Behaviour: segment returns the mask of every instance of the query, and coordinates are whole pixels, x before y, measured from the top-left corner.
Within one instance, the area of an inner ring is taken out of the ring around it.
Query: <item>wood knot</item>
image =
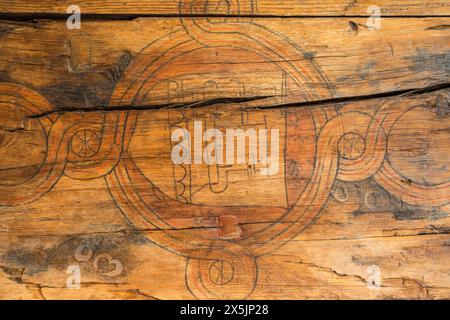
[[[349,25],[351,29],[350,32],[354,34],[358,34],[359,30],[359,28],[357,24],[358,23],[356,23],[353,21],[349,21]]]
[[[435,101],[435,109],[438,115],[443,116],[441,117],[446,117],[450,116],[450,94],[449,92],[445,92],[438,95]]]
[[[242,230],[240,226],[240,221],[238,217],[232,216],[222,216],[220,217],[219,218],[219,237],[222,239],[232,240],[235,239],[240,239],[242,235]]]
[[[0,128],[0,148],[4,146],[5,142],[6,139],[4,134]]]

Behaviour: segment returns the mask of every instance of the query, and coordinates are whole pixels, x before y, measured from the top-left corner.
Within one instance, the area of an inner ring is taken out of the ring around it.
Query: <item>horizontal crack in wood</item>
[[[57,108],[46,112],[25,117],[25,119],[37,119],[49,116],[53,114],[58,114],[72,112],[106,112],[129,111],[154,110],[168,109],[203,108],[221,104],[237,104],[258,101],[268,100],[271,98],[276,98],[276,96],[255,96],[257,97],[239,98],[221,98],[195,102],[186,104],[167,104],[153,105],[131,106],[102,106],[87,108],[73,108],[61,109]],[[365,95],[325,99],[312,101],[297,102],[265,106],[263,105],[256,108],[247,108],[250,109],[262,110],[265,109],[275,109],[295,107],[316,107],[338,103],[357,102],[365,101],[375,99],[396,97],[418,95],[429,93],[450,88],[450,83],[444,83],[422,88],[417,88],[394,91]]]

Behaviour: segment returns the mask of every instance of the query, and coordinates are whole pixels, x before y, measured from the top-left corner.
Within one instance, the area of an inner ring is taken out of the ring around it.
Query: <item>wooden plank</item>
[[[72,112],[26,120],[23,130],[1,130],[1,151],[0,279],[0,298],[68,299],[75,298],[169,299],[210,298],[292,299],[373,298],[448,298],[450,294],[449,263],[449,165],[448,152],[450,126],[447,89],[435,92],[311,107],[243,110],[240,104],[223,104],[197,109],[184,108],[134,111]],[[275,129],[280,131],[280,171],[271,176],[260,175],[263,165],[238,164],[218,167],[213,176],[208,165],[174,165],[171,158],[170,134],[177,128],[193,129],[193,121],[202,121],[205,129]],[[2,127],[20,122],[26,107],[45,107],[45,100],[32,90],[16,85],[1,84]],[[68,273],[75,267],[81,270],[81,287],[77,290],[67,288]],[[216,263],[221,263],[223,274],[214,275]],[[379,282],[370,283],[379,272]],[[117,146],[126,151],[116,153]],[[26,149],[27,158],[20,157]]]
[[[407,19],[390,19],[385,21],[381,30],[369,30],[363,26],[365,19],[256,19],[237,24],[205,24],[220,35],[211,37],[199,27],[206,19],[184,20],[184,29],[178,18],[162,19],[147,18],[133,21],[83,22],[81,30],[68,30],[63,22],[43,21],[32,23],[1,22],[0,81],[23,83],[43,93],[56,109],[121,106],[125,101],[109,100],[118,80],[124,77],[143,86],[151,76],[148,86],[154,86],[149,95],[132,101],[133,106],[191,103],[218,98],[254,98],[273,97],[264,105],[277,105],[284,103],[297,103],[380,94],[427,87],[447,83],[450,70],[450,34],[439,26],[450,24],[448,18],[433,18],[421,19],[413,24]],[[202,94],[180,94],[181,82],[195,93],[201,90]]]
[[[229,7],[226,2],[220,0],[208,1],[205,9],[205,0],[195,2],[191,9],[182,11],[183,14],[236,15],[260,15],[265,16],[269,15],[282,16],[350,16],[355,15],[370,16],[374,11],[368,11],[369,7],[375,4],[380,8],[383,16],[425,16],[450,15],[450,7],[448,1],[442,0],[431,0],[427,1],[411,0],[401,2],[393,0],[379,0],[375,2],[367,0],[324,0],[320,1],[312,0],[299,1],[293,0],[235,0]],[[96,1],[79,0],[75,3],[67,0],[61,1],[44,0],[39,2],[27,0],[4,0],[0,5],[0,12],[4,13],[33,14],[65,14],[68,7],[75,4],[79,6],[84,14],[114,14],[143,15],[180,15],[180,0],[157,0],[129,1],[125,2],[112,0]],[[235,4],[239,3],[239,7]]]
[[[381,30],[367,28],[367,18],[268,18],[145,17],[132,20],[81,21],[81,29],[68,30],[64,20],[0,21],[0,299],[210,299],[338,299],[449,298],[450,163],[448,157],[450,142],[449,74],[450,56],[449,17],[382,19]],[[419,12],[412,3],[404,13]],[[249,135],[240,142],[233,133]],[[52,13],[43,1],[43,13]],[[32,13],[39,13],[35,7],[24,7]]]

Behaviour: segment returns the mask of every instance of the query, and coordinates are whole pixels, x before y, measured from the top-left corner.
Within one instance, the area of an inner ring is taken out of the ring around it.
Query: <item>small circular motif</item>
[[[216,285],[225,285],[229,283],[233,280],[235,271],[233,266],[229,263],[225,261],[221,260],[216,260],[218,261],[213,262],[210,267],[209,270],[209,275],[211,282],[215,284]]]
[[[358,133],[350,132],[343,135],[339,141],[338,146],[338,150],[340,155],[343,159],[350,160],[355,160],[359,158],[364,154],[366,147],[365,139]]]
[[[85,159],[90,158],[98,152],[100,144],[99,139],[96,133],[88,129],[84,129],[75,133],[71,141],[71,149],[73,153],[81,158]]]

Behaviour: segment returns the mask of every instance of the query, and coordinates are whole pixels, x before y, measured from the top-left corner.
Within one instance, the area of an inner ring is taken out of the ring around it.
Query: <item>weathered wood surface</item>
[[[167,66],[155,81],[159,82],[146,101],[133,101],[134,105],[159,105],[167,103],[187,103],[202,99],[195,95],[184,95],[183,101],[175,98],[177,81],[170,82],[174,73],[185,77],[185,82],[191,82],[189,90],[194,90],[211,79],[220,84],[220,95],[205,95],[209,99],[223,97],[254,97],[258,96],[285,97],[279,103],[314,101],[335,98],[345,98],[424,88],[447,83],[450,72],[450,32],[444,26],[450,24],[450,18],[431,18],[415,20],[405,19],[383,19],[382,30],[370,30],[365,27],[366,19],[254,19],[252,24],[248,18],[238,23],[213,24],[217,35],[200,34],[197,42],[192,40],[190,33],[197,34],[198,28],[188,19],[183,25],[178,18],[142,18],[133,21],[83,22],[81,30],[67,30],[64,21],[55,22],[43,21],[32,23],[0,22],[0,38],[3,44],[0,48],[0,80],[18,82],[34,88],[45,95],[56,109],[117,105],[117,101],[108,102],[113,90],[132,60],[139,55],[140,64],[147,65],[162,56],[153,66]],[[303,72],[302,68],[310,69],[294,82],[288,73]],[[203,73],[212,75],[204,81],[192,80]],[[177,53],[189,51],[194,52],[175,59]],[[136,81],[145,82],[151,70]],[[283,82],[287,82],[288,93],[283,92]],[[207,19],[195,19],[201,26]],[[228,37],[221,32],[221,28],[231,33]],[[197,50],[207,46],[211,49]]]
[[[109,114],[104,141],[111,141],[117,127],[113,126],[123,112],[99,113],[65,113],[54,126],[70,127],[66,137],[59,131],[49,135],[51,141],[59,134],[62,144],[49,143],[50,152],[60,156],[59,161],[46,160],[39,170],[36,166],[42,159],[41,151],[45,138],[37,123],[51,125],[47,117],[27,122],[24,131],[2,133],[2,177],[10,184],[2,187],[1,202],[10,206],[2,208],[1,222],[2,278],[1,297],[56,298],[191,298],[190,288],[196,297],[206,298],[193,283],[185,284],[185,277],[209,276],[207,271],[199,275],[195,269],[186,269],[186,256],[207,257],[213,260],[202,260],[207,266],[220,259],[233,262],[239,281],[226,286],[224,291],[216,286],[209,288],[217,297],[286,298],[449,298],[448,175],[448,148],[449,134],[448,105],[442,105],[446,90],[434,93],[318,107],[247,111],[248,120],[258,128],[264,127],[266,116],[270,127],[280,129],[286,155],[283,168],[277,176],[264,179],[258,173],[259,167],[250,172],[246,165],[236,167],[225,191],[218,193],[200,187],[213,183],[207,178],[208,166],[192,167],[192,182],[185,187],[199,191],[186,203],[173,181],[168,132],[169,114],[177,118],[179,110],[130,111],[129,117],[139,116],[132,141],[117,165],[113,156],[105,157],[99,166],[94,159],[80,159],[77,132],[96,132]],[[211,114],[219,114],[220,127],[246,128],[240,123],[242,111],[228,106],[219,106],[196,110],[195,119],[208,119]],[[82,267],[82,287],[78,291],[65,288],[67,267],[74,264]],[[31,180],[15,190],[10,185],[33,175],[40,170],[60,173],[46,178],[44,188],[33,188]],[[369,290],[367,267],[377,265],[382,273],[382,288]],[[296,200],[309,183],[323,187],[313,198]],[[342,142],[342,138],[356,135],[365,138],[357,141],[353,152]],[[362,143],[366,143],[365,165],[349,159],[358,158]],[[168,197],[162,206],[162,194],[157,193],[158,202],[150,199],[156,187]],[[246,250],[257,258],[258,273],[256,277],[253,265]],[[307,122],[312,119],[322,129],[320,136]],[[193,121],[193,110],[186,109],[186,122]],[[113,261],[109,266],[100,264],[97,256]],[[323,166],[321,172],[311,173],[319,160]],[[201,239],[226,239],[230,242],[211,241],[210,246]],[[296,211],[305,209],[314,210],[305,217]],[[138,197],[143,197],[150,208],[143,207]],[[140,219],[136,207],[147,218],[147,222]],[[384,119],[382,134],[379,128],[379,119]],[[313,160],[315,152],[326,158]],[[158,219],[148,208],[157,209]],[[382,167],[373,159],[381,157]],[[314,180],[327,177],[326,183]],[[114,173],[105,174],[114,165]],[[169,224],[160,226],[160,218]]]
[[[193,14],[226,15],[237,15],[306,16],[310,15],[317,16],[339,16],[360,15],[369,16],[368,8],[373,5],[380,7],[384,16],[409,16],[450,15],[450,6],[448,1],[442,0],[430,0],[426,1],[418,0],[399,1],[393,0],[380,0],[376,1],[362,0],[355,1],[351,0],[305,0],[301,1],[295,0],[238,0],[229,1],[221,0],[207,0],[207,12],[204,11],[205,5],[205,0],[198,0],[193,2]],[[153,0],[129,1],[99,0],[95,1],[81,0],[75,2],[67,0],[62,1],[46,0],[35,1],[31,0],[3,0],[0,6],[0,13],[26,13],[30,14],[42,13],[65,14],[68,7],[75,4],[79,6],[84,14],[113,14],[154,15],[179,15],[180,0]],[[234,4],[239,3],[239,7]]]
[[[83,21],[81,30],[66,30],[64,21],[0,21],[0,298],[63,299],[84,298],[159,299],[226,298],[273,299],[351,299],[374,298],[450,299],[450,206],[450,114],[449,99],[450,48],[449,17],[384,19],[380,30],[368,30],[365,18],[241,18],[237,20],[159,17],[120,21]],[[191,134],[196,121],[201,121],[204,129],[279,130],[279,170],[269,177],[261,174],[265,166],[249,162],[230,165],[175,165],[171,158],[173,129],[187,129]],[[81,288],[69,289],[66,283],[74,266],[81,269]],[[403,9],[410,14],[437,2],[418,2]],[[14,1],[21,12],[42,12],[30,3]],[[281,15],[271,4],[289,2],[259,1],[257,7]],[[171,10],[171,2],[154,2],[148,11]],[[108,13],[113,6],[97,8],[91,0],[91,13]],[[42,2],[42,11],[52,12],[60,7]],[[134,12],[133,3],[121,8],[121,13]],[[335,2],[334,12],[343,15],[340,2]]]

